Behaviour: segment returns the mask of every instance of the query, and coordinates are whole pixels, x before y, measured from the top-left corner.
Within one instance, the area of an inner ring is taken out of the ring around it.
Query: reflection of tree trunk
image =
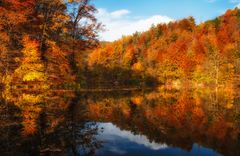
[[[47,124],[46,126],[47,120],[46,115],[47,111],[45,108],[39,116],[39,141],[40,147],[44,147],[43,141],[44,139],[45,133],[47,129]]]
[[[68,114],[69,112],[70,127],[71,139],[71,143],[70,147],[71,145],[72,154],[75,156],[79,155],[78,154],[76,147],[77,149],[77,141],[76,143],[77,138],[76,134],[77,130],[78,130],[76,126],[76,122],[74,117],[75,113],[75,106],[78,101],[78,96],[76,93],[76,97],[73,98],[71,104],[70,102],[69,110]]]

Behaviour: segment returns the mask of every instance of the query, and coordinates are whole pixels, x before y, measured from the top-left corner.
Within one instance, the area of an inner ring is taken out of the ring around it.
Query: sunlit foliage
[[[232,10],[228,10],[225,14],[212,20],[196,25],[194,19],[191,17],[166,24],[160,24],[152,27],[148,31],[140,33],[136,33],[130,36],[126,36],[119,40],[109,43],[104,43],[90,54],[88,60],[88,66],[91,68],[95,66],[103,66],[106,68],[115,68],[120,66],[124,69],[128,69],[133,72],[141,72],[145,75],[149,75],[157,80],[161,83],[171,85],[178,84],[178,86],[188,83],[192,86],[199,87],[206,85],[225,86],[238,83],[240,80],[235,78],[240,74],[239,69],[239,54],[240,37],[239,39],[240,30],[238,29],[240,24],[239,15],[240,10],[237,8]],[[118,75],[121,75],[121,71],[119,71]],[[103,76],[105,74],[103,70],[102,72]]]

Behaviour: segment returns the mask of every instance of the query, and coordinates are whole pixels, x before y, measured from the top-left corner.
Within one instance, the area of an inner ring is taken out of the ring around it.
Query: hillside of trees
[[[103,30],[103,25],[96,20],[96,8],[91,4],[89,0],[70,0],[66,1],[58,0],[5,0],[0,2],[0,87],[9,87],[13,86],[16,88],[33,87],[32,84],[38,84],[37,86],[43,88],[48,88],[54,86],[76,86],[79,88],[104,88],[139,87],[154,86],[162,84],[178,87],[185,86],[201,87],[210,86],[238,86],[240,78],[240,9],[229,10],[223,15],[214,19],[197,25],[192,17],[166,24],[161,24],[151,27],[150,30],[141,33],[137,32],[130,36],[124,36],[119,40],[112,42],[98,42],[98,32]]]
[[[88,84],[100,85],[104,82],[125,86],[126,85],[137,85],[145,86],[157,84],[164,84],[177,87],[186,86],[196,87],[215,86],[235,86],[239,85],[240,65],[240,9],[238,8],[233,10],[229,10],[223,15],[214,19],[197,25],[192,17],[177,21],[172,22],[168,24],[161,24],[151,27],[151,29],[142,33],[137,32],[130,36],[125,36],[121,39],[110,43],[104,43],[89,54],[87,61],[87,73],[91,75]]]

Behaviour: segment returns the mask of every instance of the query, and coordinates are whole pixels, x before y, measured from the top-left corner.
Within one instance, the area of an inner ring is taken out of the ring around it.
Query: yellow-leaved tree
[[[23,41],[23,47],[22,51],[23,55],[21,59],[20,60],[20,65],[14,72],[11,79],[12,82],[10,83],[14,85],[16,82],[18,85],[25,84],[36,84],[42,83],[41,87],[46,87],[47,85],[47,77],[45,73],[45,68],[43,62],[42,62],[39,50],[39,43],[36,41],[29,38],[31,37],[27,36],[24,36]]]

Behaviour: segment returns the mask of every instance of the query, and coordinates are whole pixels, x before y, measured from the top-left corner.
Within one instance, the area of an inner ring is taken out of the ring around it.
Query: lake
[[[51,90],[47,91],[32,91],[24,90],[14,91],[8,90],[2,91],[0,99],[0,154],[6,156],[11,155],[29,156],[41,155],[66,156],[85,155],[92,156],[157,156],[161,155],[168,156],[240,156],[240,97],[236,90],[229,89],[215,90],[208,89],[191,91],[183,90],[122,91],[106,92],[82,92],[61,90],[55,91]]]

